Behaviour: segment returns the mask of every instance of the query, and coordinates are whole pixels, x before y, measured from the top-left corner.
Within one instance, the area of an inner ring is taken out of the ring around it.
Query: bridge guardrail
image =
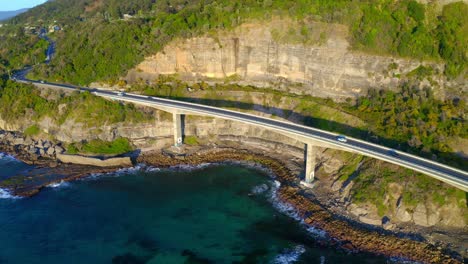
[[[399,154],[433,164],[451,170],[456,171],[467,176],[468,176],[468,173],[462,170],[448,166],[444,164],[427,159],[401,151],[398,151]],[[204,105],[197,104],[189,102],[167,99],[165,98],[155,97],[159,100],[170,102],[173,102],[195,106],[200,106],[216,110],[222,109],[224,111],[235,113],[241,113],[239,112],[233,111],[229,109],[220,108]],[[273,119],[277,122],[284,123],[290,125],[294,125],[302,128],[314,130],[318,132],[324,133],[333,136],[337,136],[340,134],[315,128],[281,120]],[[387,147],[376,144],[355,138],[351,137],[347,137],[347,138],[360,143],[369,145],[387,151],[392,150],[392,148]],[[257,118],[264,118],[266,117],[256,116],[250,113],[246,113],[240,112],[243,114],[251,116]],[[140,95],[135,96],[141,97],[145,97]],[[133,96],[136,94],[128,94]]]
[[[450,180],[462,185],[467,186],[466,180],[455,177],[430,168],[421,166],[415,163],[411,163],[402,159],[395,158],[372,150],[362,148],[358,146],[351,147],[345,144],[338,144],[333,140],[315,135],[306,134],[301,131],[293,131],[288,128],[282,128],[266,124],[262,124],[254,120],[250,120],[241,118],[236,118],[218,113],[215,115],[204,109],[209,109],[227,112],[235,114],[240,114],[252,117],[252,118],[268,120],[269,118],[231,110],[188,102],[157,97],[132,94],[125,94],[122,96],[115,95],[117,92],[106,90],[100,90],[114,95],[99,92],[97,89],[96,94],[105,97],[113,97],[114,99],[128,101],[137,100],[146,104],[150,103],[157,104],[154,100],[164,101],[168,103],[165,107],[179,109],[181,108],[169,104],[174,103],[181,105],[185,105],[185,111],[194,112],[201,112],[208,115],[215,116],[222,116],[228,119],[252,123],[265,127],[272,128],[276,130],[287,130],[288,133],[304,136],[311,136],[320,141],[354,151],[358,151],[365,155],[371,155],[390,162],[398,164],[404,164],[408,167],[415,169],[423,173],[430,173],[436,175],[442,175],[437,178],[443,177],[451,179]],[[398,151],[399,154],[408,158],[411,158],[456,172],[468,177],[468,173],[462,170],[448,166],[447,165],[404,152]],[[296,127],[329,135],[335,137],[340,134],[324,130],[276,119],[270,119],[273,121]],[[348,139],[364,145],[371,146],[386,152],[392,149],[384,146],[379,145],[359,139],[348,137]],[[75,87],[50,83],[44,83],[50,86],[55,86],[59,88],[90,90],[89,88]],[[16,80],[20,82],[39,84],[38,81],[24,80]],[[129,96],[144,98],[145,100],[128,97]],[[197,109],[192,109],[189,107],[198,108],[204,108],[203,110]]]
[[[301,131],[295,131],[288,128],[282,128],[267,124],[259,123],[255,120],[250,120],[242,118],[229,116],[221,113],[214,114],[204,110],[190,108],[190,106],[203,107],[206,106],[183,102],[175,101],[176,103],[185,104],[188,106],[177,107],[170,105],[162,104],[157,102],[128,97],[118,96],[113,96],[114,98],[131,102],[134,101],[139,101],[147,104],[150,103],[170,108],[181,109],[192,112],[200,112],[208,115],[222,117],[232,120],[257,124],[261,126],[278,130],[285,130],[290,133],[302,136],[311,137],[317,140],[351,150],[361,152],[361,154],[368,155],[397,164],[414,169],[423,173],[430,173],[437,177],[435,178],[448,180],[454,184],[465,186],[467,185],[465,181],[442,172],[397,158],[394,158],[376,151],[363,148],[359,146],[353,146],[351,147],[345,144],[338,144],[333,140],[316,135],[307,134]],[[221,110],[238,114],[239,112],[213,107],[206,107],[215,110]],[[273,120],[285,124],[308,128],[308,127],[303,126],[292,123],[284,122],[280,120]],[[246,113],[240,113],[256,118],[266,118],[253,115]],[[174,103],[174,100],[163,99],[168,103]],[[386,150],[390,148],[379,147],[378,149]],[[320,132],[323,130],[316,129],[311,129]],[[334,133],[326,133],[324,134],[335,135]],[[136,96],[141,98],[144,96]]]

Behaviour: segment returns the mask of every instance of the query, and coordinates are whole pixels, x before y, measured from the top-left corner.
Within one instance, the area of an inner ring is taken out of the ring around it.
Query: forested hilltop
[[[335,1],[317,0],[304,0],[300,1],[284,0],[280,1],[270,0],[219,1],[207,0],[184,1],[172,0],[166,1],[144,0],[125,1],[109,0],[56,0],[37,7],[13,19],[9,25],[3,29],[0,57],[1,67],[9,69],[18,68],[18,63],[9,61],[13,53],[24,54],[15,46],[22,42],[7,40],[15,36],[16,41],[24,24],[44,25],[57,24],[62,26],[64,30],[53,34],[53,38],[57,39],[57,53],[51,65],[37,69],[37,74],[49,79],[79,84],[88,84],[96,80],[107,81],[115,80],[142,60],[146,55],[153,54],[174,38],[187,38],[222,29],[231,29],[246,21],[255,20],[267,20],[275,16],[289,17],[300,21],[304,26],[292,30],[299,32],[306,41],[309,34],[307,27],[308,21],[318,21],[348,25],[351,32],[351,48],[368,53],[441,61],[446,63],[444,74],[450,78],[466,77],[467,55],[467,21],[468,5],[462,2],[457,2],[440,7],[435,4],[424,5],[414,1],[394,1],[390,0],[361,2],[340,0]],[[23,64],[30,64],[31,60],[26,58]]]

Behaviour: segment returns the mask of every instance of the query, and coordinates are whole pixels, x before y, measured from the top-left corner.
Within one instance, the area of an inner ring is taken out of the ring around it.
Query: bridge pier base
[[[313,145],[309,143],[306,144],[305,163],[305,179],[304,179],[306,183],[311,183],[313,182],[315,177],[316,157],[316,147]]]
[[[173,113],[173,119],[174,137],[174,146],[178,146],[182,145],[183,141],[183,133],[182,126],[183,128],[182,119],[182,115],[177,113]]]

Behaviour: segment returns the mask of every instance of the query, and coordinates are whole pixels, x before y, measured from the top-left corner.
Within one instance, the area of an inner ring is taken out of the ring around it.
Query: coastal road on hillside
[[[58,88],[62,89],[88,91],[98,96],[110,99],[122,101],[159,108],[169,109],[183,113],[203,115],[231,120],[259,126],[285,134],[321,142],[346,150],[379,159],[399,165],[425,174],[468,192],[468,173],[464,171],[439,163],[413,155],[399,151],[398,152],[386,147],[357,139],[348,137],[346,142],[341,142],[337,140],[338,134],[318,129],[297,124],[225,109],[198,104],[155,97],[124,93],[119,93],[114,91],[100,90],[61,84],[47,83],[36,81],[32,81],[25,78],[24,73],[20,72],[13,77],[18,81],[25,83],[32,83],[39,87]]]

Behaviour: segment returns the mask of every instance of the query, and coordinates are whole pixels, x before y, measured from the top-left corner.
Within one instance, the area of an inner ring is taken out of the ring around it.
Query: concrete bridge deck
[[[173,113],[174,117],[174,136],[175,144],[182,143],[181,114],[207,116],[226,119],[254,125],[275,131],[304,143],[307,149],[305,178],[307,182],[312,182],[314,175],[315,163],[314,146],[322,146],[356,153],[399,165],[425,174],[458,188],[468,193],[468,173],[462,170],[458,169],[436,162],[400,151],[397,152],[387,147],[357,139],[348,137],[346,142],[341,142],[337,140],[338,134],[327,131],[292,123],[235,111],[193,103],[154,97],[131,94],[119,94],[115,91],[99,90],[76,87],[68,85],[47,83],[32,81],[23,79],[19,82],[32,83],[40,87],[56,88],[72,90],[78,89],[93,92],[95,95],[114,100],[123,101],[155,108]]]

